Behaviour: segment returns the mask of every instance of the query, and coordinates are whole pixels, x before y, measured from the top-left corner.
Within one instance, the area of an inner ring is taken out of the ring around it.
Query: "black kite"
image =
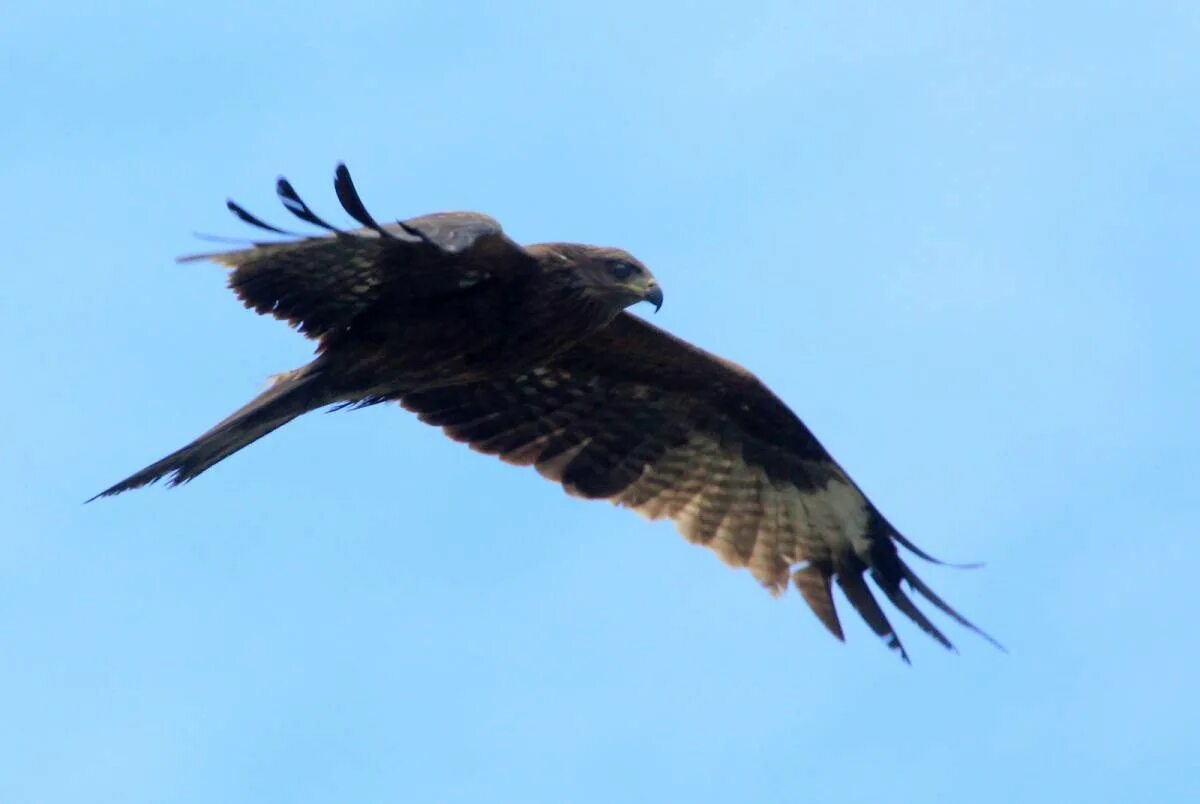
[[[330,234],[201,256],[231,267],[230,285],[247,307],[286,321],[318,342],[316,359],[303,367],[278,376],[267,390],[188,445],[97,495],[109,496],[166,478],[171,485],[185,482],[299,415],[331,405],[359,407],[394,400],[454,439],[514,464],[530,465],[577,497],[607,499],[653,519],[670,518],[689,541],[709,547],[731,566],[746,567],[770,592],[781,594],[791,581],[829,632],[844,638],[830,591],[834,580],[871,629],[908,660],[900,641],[864,580],[864,572],[897,608],[947,649],[953,646],[900,588],[903,582],[967,629],[982,633],[937,596],[898,555],[897,544],[931,561],[882,516],[794,413],[751,373],[623,311],[640,300],[662,305],[662,291],[647,268],[623,250],[565,243],[520,246],[507,238],[493,218],[470,212],[439,213],[381,226],[367,213],[344,166],[338,165],[334,187],[342,206],[363,228],[342,232],[315,215],[283,178],[276,191],[289,211]],[[266,224],[231,201],[227,207],[246,223],[280,234],[301,237]]]

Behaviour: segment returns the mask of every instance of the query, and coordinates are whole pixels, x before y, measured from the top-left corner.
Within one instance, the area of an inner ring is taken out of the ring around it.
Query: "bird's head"
[[[572,283],[594,300],[617,311],[645,300],[654,305],[656,312],[663,304],[663,293],[654,276],[643,263],[622,249],[571,244],[555,244],[553,249],[562,267],[570,271]]]

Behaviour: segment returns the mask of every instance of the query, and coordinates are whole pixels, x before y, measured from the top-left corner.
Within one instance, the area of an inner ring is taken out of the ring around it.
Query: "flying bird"
[[[317,343],[316,357],[303,367],[277,375],[266,390],[195,440],[91,498],[113,495],[164,479],[172,486],[191,480],[229,456],[301,415],[327,406],[356,407],[395,401],[453,439],[515,465],[530,465],[571,494],[628,507],[651,519],[670,518],[688,541],[708,547],[731,566],[743,568],[776,596],[792,584],[828,631],[844,640],[832,593],[833,582],[870,628],[908,662],[902,642],[866,582],[866,574],[894,607],[947,649],[954,646],[901,588],[903,583],[951,619],[997,644],[930,590],[901,557],[898,546],[937,564],[889,523],[794,413],[753,374],[625,311],[642,300],[660,308],[664,294],[648,267],[623,249],[566,243],[517,244],[488,216],[472,212],[438,213],[382,225],[367,212],[344,164],[336,167],[334,187],[342,208],[362,226],[339,230],[314,213],[283,177],[276,191],[289,212],[326,233],[308,237],[270,225],[230,200],[226,206],[244,223],[295,239],[256,243],[237,250],[185,257],[181,261],[209,259],[230,268],[229,285],[247,307],[287,322]]]

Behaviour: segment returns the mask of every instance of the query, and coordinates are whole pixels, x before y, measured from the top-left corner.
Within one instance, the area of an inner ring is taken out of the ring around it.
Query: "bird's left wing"
[[[654,519],[670,518],[689,541],[707,546],[733,567],[745,567],[765,586],[777,595],[793,584],[823,624],[839,639],[844,638],[831,593],[834,580],[871,629],[907,659],[899,638],[863,578],[866,572],[892,604],[945,647],[952,644],[900,588],[903,581],[943,612],[971,630],[979,630],[939,598],[900,557],[897,543],[928,559],[888,523],[794,413],[748,371],[681,340],[625,312],[608,327],[548,364],[511,379],[410,393],[400,403],[453,438],[514,464],[531,465],[573,494],[587,498],[604,498]]]
[[[438,213],[381,225],[368,213],[344,165],[337,166],[334,187],[343,209],[363,226],[348,230],[336,228],[314,213],[285,178],[278,179],[276,190],[286,209],[301,220],[328,231],[326,235],[306,237],[268,224],[230,200],[226,205],[240,220],[266,231],[299,238],[287,241],[254,243],[250,248],[184,257],[181,261],[208,259],[232,268],[228,283],[246,306],[288,322],[314,339],[349,326],[362,313],[376,305],[386,305],[391,315],[402,316],[408,305],[419,305],[444,295],[466,292],[495,278],[510,278],[537,270],[533,257],[504,234],[499,223],[489,216],[472,212]]]

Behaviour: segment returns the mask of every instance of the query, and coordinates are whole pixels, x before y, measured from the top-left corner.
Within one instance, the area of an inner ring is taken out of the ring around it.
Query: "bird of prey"
[[[935,594],[902,559],[897,546],[935,562],[894,528],[789,408],[747,369],[692,345],[625,311],[637,302],[662,306],[663,292],[647,266],[622,249],[559,242],[522,246],[508,238],[494,219],[474,212],[437,213],[381,226],[366,210],[344,164],[336,167],[334,187],[342,207],[362,228],[339,230],[315,214],[283,177],[276,191],[290,213],[328,233],[309,237],[273,227],[230,200],[227,207],[245,223],[293,239],[182,259],[210,259],[230,268],[229,285],[248,308],[280,318],[317,342],[315,360],[277,376],[265,391],[187,445],[96,495],[109,496],[163,479],[176,486],[304,413],[329,406],[361,407],[392,400],[471,448],[517,465],[530,465],[575,496],[612,501],[652,519],[670,518],[688,541],[706,546],[733,567],[743,567],[776,596],[792,584],[826,628],[844,640],[832,594],[832,581],[877,635],[908,661],[899,638],[866,582],[865,574],[897,609],[946,648],[954,646],[901,589],[903,583],[962,626],[988,637]]]

